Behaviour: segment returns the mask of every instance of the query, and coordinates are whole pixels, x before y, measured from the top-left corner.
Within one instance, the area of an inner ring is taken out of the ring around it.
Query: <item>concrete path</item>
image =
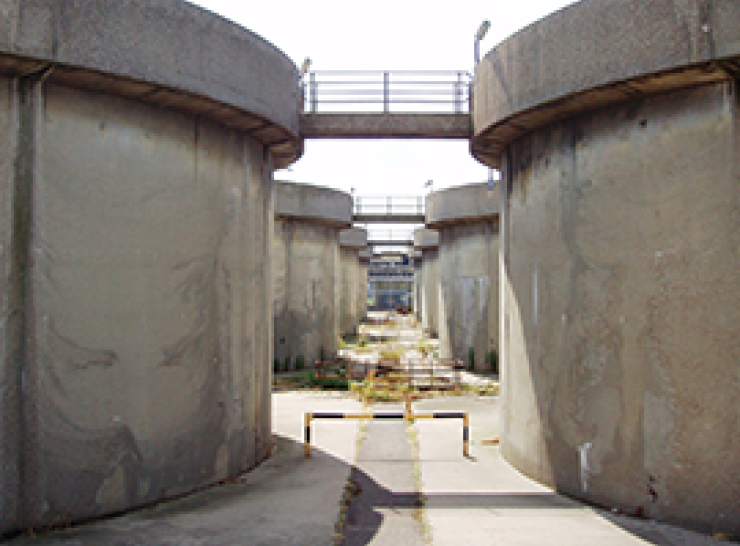
[[[162,503],[155,507],[34,538],[22,537],[9,541],[9,546],[264,546],[271,545],[311,546],[332,544],[341,499],[355,454],[359,421],[340,421],[316,426],[315,435],[319,445],[308,460],[303,455],[303,413],[309,411],[359,411],[363,408],[358,402],[345,396],[320,393],[284,393],[273,396],[273,428],[277,449],[271,459],[233,483],[214,487],[179,500]]]
[[[406,546],[424,546],[424,539],[421,518],[421,496],[416,484],[415,465],[418,456],[409,440],[409,423],[402,421],[382,421],[374,420],[366,423],[358,452],[356,466],[352,474],[353,487],[356,492],[351,501],[344,532],[344,546],[353,546],[402,544]],[[372,410],[382,412],[402,412],[402,405],[383,405]]]
[[[239,480],[148,509],[36,538],[21,537],[7,542],[11,546],[192,546],[333,545],[343,495],[349,483],[353,498],[345,520],[344,546],[386,546],[431,544],[435,546],[472,545],[540,546],[545,545],[630,546],[652,544],[662,546],[716,546],[724,543],[674,527],[612,515],[564,498],[520,475],[500,458],[497,446],[485,443],[498,437],[497,398],[461,397],[419,401],[413,405],[416,411],[442,410],[469,411],[471,418],[471,458],[463,458],[461,422],[441,420],[418,420],[412,427],[419,444],[418,453],[404,421],[368,422],[362,438],[358,420],[316,421],[313,426],[313,457],[303,458],[303,413],[307,411],[362,411],[361,404],[347,396],[318,393],[283,393],[272,396],[277,449],[273,458]],[[419,485],[423,484],[424,507],[420,510]],[[400,410],[399,406],[384,405],[376,411]]]
[[[723,544],[708,537],[663,524],[619,516],[587,506],[560,495],[518,473],[500,457],[499,446],[491,441],[498,438],[498,398],[464,397],[420,401],[414,404],[414,411],[444,410],[465,411],[470,413],[471,429],[470,459],[461,456],[461,432],[459,423],[444,420],[418,421],[419,453],[425,503],[425,517],[430,527],[433,546],[474,545],[538,546],[547,545],[578,546],[631,546],[653,544],[663,546],[698,546]]]

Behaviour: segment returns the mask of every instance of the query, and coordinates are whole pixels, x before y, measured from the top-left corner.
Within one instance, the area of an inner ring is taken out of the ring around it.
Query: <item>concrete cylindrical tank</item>
[[[575,4],[521,31],[491,51],[476,68],[473,152],[488,165],[501,167],[502,405],[501,443],[504,456],[523,472],[566,493],[602,505],[707,531],[740,535],[740,253],[740,117],[738,79],[740,72],[740,4],[734,0],[678,2],[667,0],[591,0]]]
[[[367,230],[359,228],[350,228],[340,232],[340,270],[341,283],[340,306],[340,334],[355,334],[360,323],[366,315],[367,301],[367,262],[360,257],[361,252],[367,248]]]
[[[178,495],[245,471],[269,455],[271,440],[270,392],[272,343],[271,298],[272,171],[299,156],[297,68],[279,51],[253,33],[177,0],[68,2],[18,0],[4,12],[0,38],[0,294],[0,533],[99,516]]]
[[[414,248],[421,252],[421,256],[418,275],[418,318],[421,322],[424,332],[434,336],[438,336],[438,309],[440,289],[438,271],[438,257],[439,235],[436,231],[425,228],[420,228],[414,231]]]
[[[316,359],[332,357],[336,354],[340,332],[341,269],[339,243],[339,231],[351,225],[351,198],[348,194],[328,188],[280,181],[275,183],[275,217],[273,250],[274,294],[274,365],[280,369],[293,369],[313,365]]]
[[[498,348],[498,277],[497,272],[499,195],[485,183],[461,186],[429,194],[426,199],[426,226],[437,231],[439,235],[437,262],[439,293],[437,310],[441,357],[459,359],[481,371],[488,370],[491,359],[497,360]]]

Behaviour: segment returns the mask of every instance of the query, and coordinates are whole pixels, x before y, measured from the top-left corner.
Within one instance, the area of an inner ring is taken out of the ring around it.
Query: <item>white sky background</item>
[[[194,3],[221,15],[258,34],[283,51],[299,66],[305,57],[311,57],[314,70],[460,70],[473,71],[473,36],[483,20],[491,21],[491,28],[481,44],[482,57],[497,44],[520,29],[569,4],[573,0],[463,0],[433,3],[419,0],[373,0],[365,2],[353,2],[345,0],[250,0],[189,0]],[[277,171],[274,178],[331,187],[348,192],[354,186],[357,195],[423,195],[425,182],[433,179],[433,190],[487,180],[489,170],[470,156],[466,141],[397,140],[308,140],[303,157],[287,170]]]

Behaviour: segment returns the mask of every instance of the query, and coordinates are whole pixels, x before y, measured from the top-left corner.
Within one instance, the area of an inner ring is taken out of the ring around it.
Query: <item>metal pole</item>
[[[460,113],[460,74],[458,71],[457,76],[457,81],[453,84],[454,92],[454,105],[455,113],[458,114]]]
[[[313,71],[310,74],[310,84],[311,106],[311,112],[316,113],[318,109],[317,84],[316,79],[316,75]]]
[[[310,429],[312,413],[305,413],[304,432],[304,443],[305,457],[311,457],[310,434]]]
[[[469,452],[469,417],[468,413],[464,413],[463,418],[463,455],[468,458]]]
[[[384,107],[383,112],[388,114],[389,110],[389,78],[390,80],[389,72],[384,72],[383,75],[384,79],[383,86],[383,101]]]

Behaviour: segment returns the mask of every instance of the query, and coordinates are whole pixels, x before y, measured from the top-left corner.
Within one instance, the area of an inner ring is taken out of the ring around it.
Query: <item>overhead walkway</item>
[[[303,111],[300,118],[300,134],[305,139],[330,138],[406,138],[439,139],[469,139],[472,135],[472,123],[470,113],[470,101],[471,75],[464,71],[322,71],[306,73],[301,81],[303,97]]]
[[[420,196],[355,196],[353,200],[353,221],[357,223],[382,223],[401,224],[405,223],[420,224],[425,223],[424,197]]]

